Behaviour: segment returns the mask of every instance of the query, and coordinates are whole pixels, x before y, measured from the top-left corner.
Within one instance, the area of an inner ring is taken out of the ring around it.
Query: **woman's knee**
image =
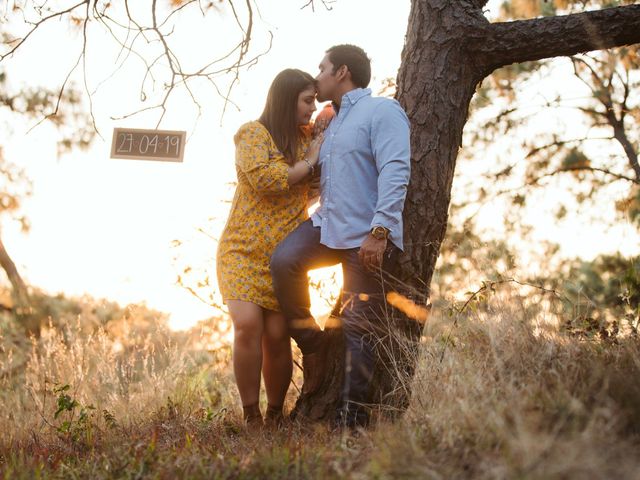
[[[282,329],[277,329],[265,330],[263,335],[265,342],[271,345],[290,345],[290,336],[287,328]]]
[[[237,302],[228,302],[234,329],[234,343],[246,346],[259,346],[264,328],[264,323],[261,309],[256,305],[245,302]]]
[[[265,326],[263,334],[265,342],[274,345],[290,345],[290,338],[289,329],[285,317],[279,314],[265,318]]]
[[[262,334],[261,329],[253,328],[245,323],[244,324],[236,325],[234,327],[234,343],[241,346],[252,347],[259,346],[260,344]]]

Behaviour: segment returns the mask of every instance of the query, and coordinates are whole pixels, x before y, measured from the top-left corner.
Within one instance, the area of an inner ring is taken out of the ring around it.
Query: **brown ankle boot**
[[[276,406],[269,404],[267,407],[265,418],[265,426],[269,428],[277,429],[281,427],[282,423],[284,422],[283,407],[282,405]]]
[[[260,430],[263,426],[263,420],[261,412],[260,413],[259,403],[257,403],[247,406],[243,406],[243,416],[245,424],[249,430]]]

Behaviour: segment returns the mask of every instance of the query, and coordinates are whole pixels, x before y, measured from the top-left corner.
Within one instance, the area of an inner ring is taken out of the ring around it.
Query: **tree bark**
[[[19,274],[15,265],[8,253],[0,237],[0,265],[5,271],[12,286],[12,295],[14,303],[13,310],[19,319],[22,320],[27,330],[31,331],[32,327],[28,321],[30,310],[30,301],[27,287]]]
[[[486,27],[488,23],[479,9],[472,14],[458,3],[441,0],[417,0],[412,3],[405,45],[397,82],[397,97],[411,121],[412,174],[404,211],[405,254],[401,259],[401,280],[412,287],[419,301],[428,298],[430,284],[441,244],[446,232],[451,189],[457,155],[461,144],[463,128],[467,118],[469,105],[477,84],[489,73],[463,48],[469,33]]]
[[[397,97],[411,121],[412,174],[404,211],[404,233],[405,251],[399,261],[400,283],[397,290],[419,305],[427,306],[430,284],[446,229],[454,170],[471,99],[478,84],[494,69],[513,62],[538,59],[621,45],[640,41],[640,6],[635,5],[581,14],[516,22],[490,24],[482,14],[483,0],[413,0],[397,83]],[[416,364],[422,325],[395,310],[389,321],[389,335],[381,339],[380,359],[375,375],[374,386],[377,401],[388,411],[399,413],[408,405],[411,393],[410,383]],[[337,404],[341,385],[344,366],[340,336],[334,333],[332,339],[333,357],[327,366],[323,388],[314,395],[301,395],[296,406],[296,413],[309,414],[319,403],[313,419],[328,419],[332,413],[330,406]]]
[[[293,410],[290,414],[290,418],[295,419],[303,418],[313,421],[332,420],[340,401],[344,376],[344,343],[342,331],[336,310],[340,307],[336,307],[325,328],[326,340],[329,344],[326,359],[326,364],[323,371],[323,378],[317,391],[310,394],[306,392],[303,385],[302,392],[298,398]]]
[[[468,52],[477,55],[482,62],[493,69],[516,62],[530,61],[559,56],[567,56],[597,50],[632,44],[640,42],[640,5],[628,5],[569,15],[490,24],[475,31],[469,38]]]

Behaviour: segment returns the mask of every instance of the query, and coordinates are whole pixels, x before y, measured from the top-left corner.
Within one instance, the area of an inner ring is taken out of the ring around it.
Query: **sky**
[[[273,32],[272,50],[255,65],[243,73],[231,96],[240,109],[229,108],[221,121],[222,104],[207,85],[196,85],[196,96],[203,107],[201,115],[185,95],[177,94],[159,128],[187,131],[188,140],[182,164],[114,159],[109,159],[111,134],[114,127],[155,128],[158,115],[140,115],[116,121],[110,119],[136,110],[143,70],[132,61],[110,78],[119,51],[103,31],[90,32],[91,44],[86,58],[89,83],[94,86],[107,78],[92,101],[100,134],[88,152],[73,152],[58,158],[51,129],[44,125],[27,132],[35,122],[14,126],[10,141],[5,147],[5,156],[24,165],[34,184],[34,193],[24,206],[33,227],[27,235],[20,233],[16,223],[2,225],[5,244],[26,282],[50,293],[87,294],[124,303],[141,302],[170,314],[171,325],[184,328],[219,311],[201,302],[175,283],[177,274],[187,265],[200,267],[215,278],[215,241],[199,232],[200,228],[215,237],[224,224],[235,181],[233,135],[240,125],[260,115],[271,79],[284,68],[300,68],[314,75],[327,47],[341,42],[362,45],[372,60],[372,89],[377,91],[386,77],[395,77],[403,44],[409,2],[396,2],[392,10],[382,1],[339,0],[329,12],[321,7],[300,9],[307,2],[294,0],[287,2],[259,2],[261,19],[255,19],[253,38],[255,53],[264,50],[268,37],[267,29]],[[57,86],[76,56],[62,53],[77,50],[79,32],[59,23],[34,38],[10,65],[14,85],[22,80],[33,85]],[[187,15],[188,28],[177,29],[172,40],[187,62],[198,65],[224,51],[239,38],[229,11],[210,14],[209,24],[196,15]],[[174,247],[178,239],[183,246]]]
[[[260,53],[268,43],[270,29],[274,35],[271,50],[241,76],[231,95],[238,108],[229,107],[221,120],[222,101],[205,82],[194,86],[194,94],[201,105],[201,113],[183,92],[172,98],[160,128],[186,131],[188,138],[183,163],[152,162],[109,158],[112,131],[114,127],[156,128],[158,114],[143,114],[120,120],[112,120],[146,105],[140,103],[140,85],[144,71],[134,60],[117,69],[118,49],[105,30],[92,29],[86,63],[90,88],[101,87],[92,97],[97,127],[103,139],[97,138],[89,150],[58,156],[52,129],[44,125],[32,129],[35,122],[14,123],[4,146],[5,157],[25,167],[34,184],[34,195],[24,205],[33,227],[27,235],[20,232],[17,223],[3,222],[3,241],[26,281],[49,293],[86,294],[123,303],[140,302],[169,314],[172,327],[185,329],[199,320],[217,315],[219,310],[200,301],[176,283],[176,277],[187,265],[215,279],[215,239],[224,225],[235,180],[233,135],[240,125],[260,115],[271,79],[282,69],[292,67],[315,73],[327,47],[341,42],[361,45],[372,59],[372,90],[378,92],[386,78],[395,78],[399,65],[410,1],[391,2],[380,0],[336,0],[328,12],[316,1],[316,11],[301,8],[307,1],[289,0],[285,2],[259,2],[260,15],[255,18],[252,49]],[[67,52],[77,51],[80,32],[59,21],[26,45],[23,52],[8,64],[14,84],[57,86],[76,57]],[[196,11],[184,15],[171,39],[185,66],[198,66],[229,48],[239,39],[231,13],[224,10],[203,20]],[[318,315],[328,309],[322,300],[316,297],[314,307]],[[152,100],[154,93],[150,83],[144,88]],[[489,2],[489,11],[495,11],[499,2]],[[323,273],[325,278],[335,274],[335,270]],[[139,9],[148,2],[136,2]]]

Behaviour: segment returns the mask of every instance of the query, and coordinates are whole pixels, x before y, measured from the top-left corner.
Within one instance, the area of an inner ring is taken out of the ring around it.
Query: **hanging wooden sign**
[[[186,135],[186,131],[150,130],[126,128],[114,128],[111,150],[111,158],[120,159],[131,159],[176,162],[182,162],[183,160]]]

